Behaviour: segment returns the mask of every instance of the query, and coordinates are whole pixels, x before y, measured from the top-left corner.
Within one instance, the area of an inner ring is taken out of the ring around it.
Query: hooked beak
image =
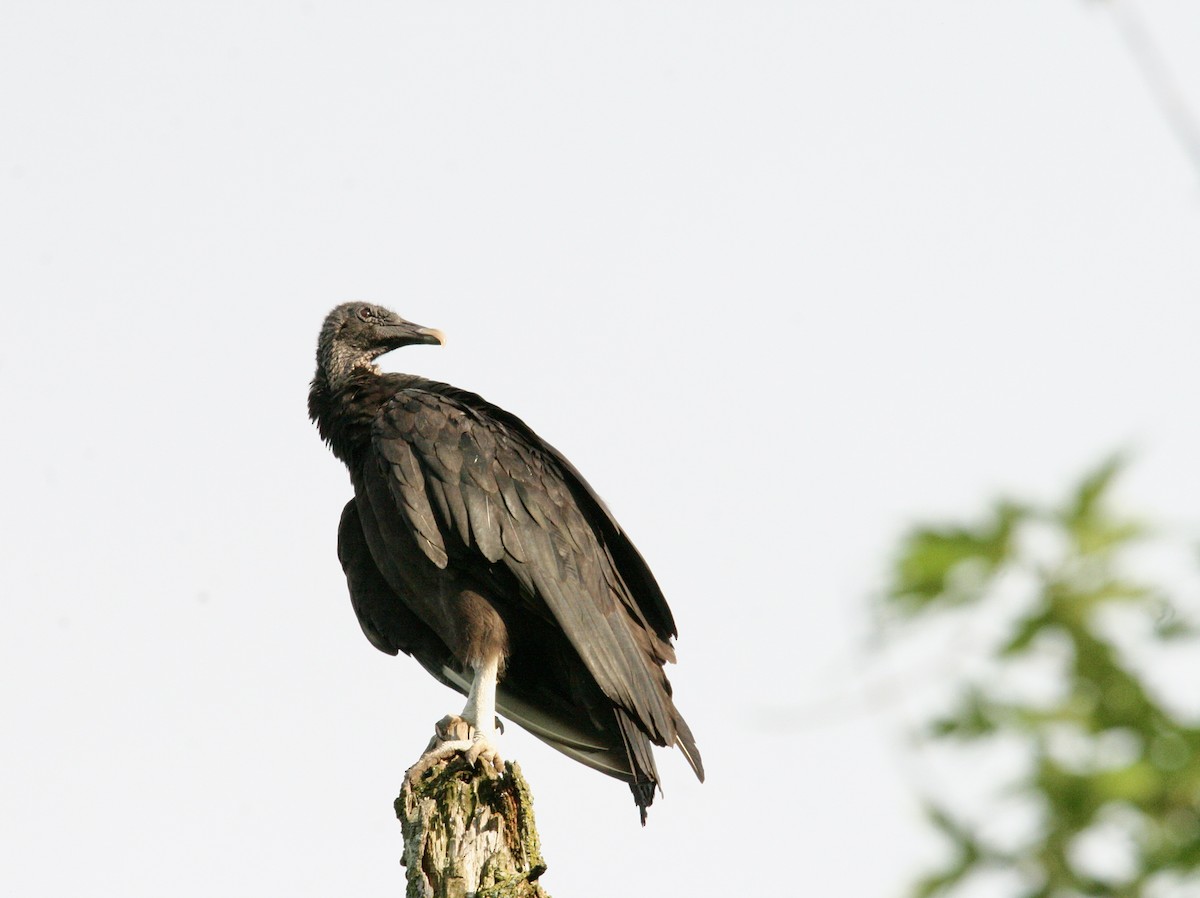
[[[381,334],[390,350],[408,345],[424,344],[429,345],[445,345],[445,335],[439,330],[420,326],[410,322],[401,320],[381,327]]]

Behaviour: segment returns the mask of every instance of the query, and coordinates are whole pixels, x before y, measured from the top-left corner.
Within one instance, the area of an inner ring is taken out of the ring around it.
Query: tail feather
[[[634,720],[624,709],[616,708],[614,713],[626,750],[632,777],[629,784],[635,801],[638,807],[642,825],[646,823],[647,809],[652,803],[659,786],[659,776],[654,758],[650,739]]]
[[[676,744],[693,770],[699,781],[703,784],[705,777],[702,759],[695,741],[694,737],[687,724],[681,716],[676,716],[676,723],[677,736]]]

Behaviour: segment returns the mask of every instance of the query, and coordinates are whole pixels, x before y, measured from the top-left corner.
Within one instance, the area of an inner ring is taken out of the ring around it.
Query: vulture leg
[[[494,741],[497,733],[496,722],[496,695],[499,667],[499,657],[494,656],[474,666],[474,676],[466,705],[461,716],[474,730],[473,740],[478,741],[483,740]]]
[[[464,754],[470,764],[474,765],[481,759],[488,761],[496,771],[504,766],[497,747],[497,724],[495,699],[500,659],[498,655],[473,666],[474,675],[467,703],[461,716],[448,715],[435,725],[435,735],[426,751],[406,774],[409,781],[414,783],[437,762],[459,752]]]

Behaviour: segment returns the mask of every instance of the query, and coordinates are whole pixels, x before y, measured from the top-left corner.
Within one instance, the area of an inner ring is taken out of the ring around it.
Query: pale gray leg
[[[435,736],[423,756],[407,771],[406,778],[414,783],[437,762],[458,752],[464,753],[469,763],[474,765],[481,759],[486,760],[497,772],[504,768],[496,743],[497,737],[495,697],[500,663],[498,656],[474,667],[474,675],[467,703],[460,717],[449,715],[435,726]]]

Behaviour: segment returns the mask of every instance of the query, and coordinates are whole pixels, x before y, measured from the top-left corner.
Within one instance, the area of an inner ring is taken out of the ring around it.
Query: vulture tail
[[[677,715],[675,721],[677,733],[676,744],[693,770],[699,781],[703,783],[705,777],[702,759],[698,750],[694,737],[687,724],[682,717]]]
[[[639,812],[642,825],[646,826],[647,808],[652,804],[655,794],[659,787],[658,782],[659,777],[652,751],[652,744],[649,738],[638,726],[625,710],[618,707],[613,710],[626,749],[633,778],[629,785]]]

